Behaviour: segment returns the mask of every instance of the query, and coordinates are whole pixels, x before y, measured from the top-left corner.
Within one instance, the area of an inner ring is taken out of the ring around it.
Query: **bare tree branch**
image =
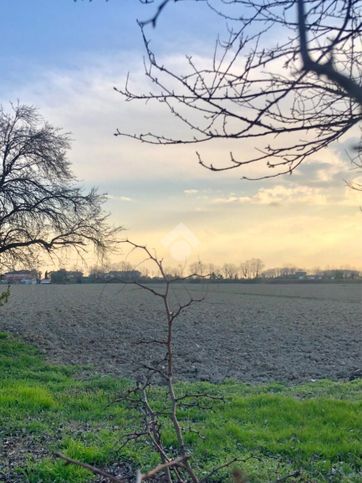
[[[62,454],[62,453],[57,452],[53,455],[59,458],[64,460],[66,463],[75,465],[84,468],[97,475],[99,475],[105,478],[111,482],[118,483],[127,483],[127,480],[115,477],[112,475],[98,468],[93,466],[68,457],[68,456]]]
[[[146,76],[151,85],[150,91],[132,91],[128,78],[123,89],[115,88],[127,101],[139,101],[160,103],[176,121],[176,126],[183,125],[185,134],[168,135],[155,132],[130,133],[123,129],[116,129],[115,136],[126,136],[144,143],[165,145],[172,144],[204,144],[218,139],[239,141],[242,155],[231,153],[225,162],[205,160],[199,150],[196,157],[202,166],[213,171],[221,171],[263,165],[273,172],[254,176],[246,175],[244,179],[263,179],[291,173],[303,162],[343,137],[362,120],[362,61],[362,20],[362,4],[356,0],[285,0],[271,1],[249,0],[221,0],[203,3],[227,24],[227,35],[224,40],[218,38],[213,53],[207,63],[199,64],[188,55],[183,68],[173,68],[160,61],[152,49],[150,37],[146,30],[147,25],[155,25],[166,5],[173,1],[146,2],[155,4],[155,13],[151,19],[139,23],[146,53]]]
[[[144,481],[151,478],[155,476],[162,471],[163,471],[168,468],[170,468],[176,466],[183,466],[184,463],[188,457],[186,454],[185,456],[181,456],[176,458],[173,460],[157,466],[146,473],[144,474],[140,473],[138,477],[137,481]]]
[[[324,75],[347,92],[351,98],[354,98],[362,107],[362,86],[357,84],[353,79],[336,70],[333,65],[333,56],[327,62],[321,63],[313,61],[309,54],[307,38],[306,16],[305,9],[305,2],[302,0],[298,0],[298,24],[300,44],[300,51],[303,62],[303,69],[306,71],[312,71],[319,75]],[[349,0],[348,3],[348,8],[344,24],[340,32],[342,32],[347,25],[349,19],[353,1]],[[332,45],[337,45],[337,39],[335,39]],[[334,47],[331,47],[331,52]]]

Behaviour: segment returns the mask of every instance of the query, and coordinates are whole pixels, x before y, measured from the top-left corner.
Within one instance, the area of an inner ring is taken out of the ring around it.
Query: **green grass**
[[[185,427],[191,426],[202,435],[186,431],[186,440],[193,454],[193,464],[203,476],[214,467],[235,457],[241,460],[238,464],[248,475],[251,481],[269,481],[301,469],[300,481],[316,481],[355,482],[362,481],[361,462],[362,380],[351,382],[320,381],[291,387],[276,383],[256,386],[232,382],[219,385],[204,383],[182,383],[177,386],[178,394],[204,392],[225,397],[225,403],[216,400],[200,401],[210,409],[201,409],[195,406],[180,410],[179,417]],[[18,470],[28,482],[60,483],[71,482],[82,483],[91,481],[92,477],[85,469],[68,465],[52,457],[53,451],[61,451],[73,458],[104,467],[118,461],[126,461],[146,469],[158,463],[158,457],[150,449],[146,442],[134,443],[122,447],[124,435],[138,427],[138,413],[124,403],[108,404],[130,385],[129,381],[108,377],[79,378],[80,368],[57,366],[47,364],[34,348],[0,332],[0,439],[32,440],[32,449],[46,448],[49,453],[42,458],[35,458],[31,451],[20,460]],[[160,409],[165,407],[164,389],[156,387],[150,395],[154,405]],[[171,447],[175,445],[175,437],[166,419],[164,425],[164,443]],[[218,481],[228,481],[229,469],[217,475]]]

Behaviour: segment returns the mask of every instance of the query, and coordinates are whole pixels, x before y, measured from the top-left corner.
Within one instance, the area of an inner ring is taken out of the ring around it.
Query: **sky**
[[[198,165],[194,146],[148,146],[129,139],[113,136],[117,128],[131,132],[154,129],[160,132],[167,131],[172,121],[164,108],[127,103],[112,87],[123,87],[129,71],[133,87],[141,89],[146,85],[143,64],[144,48],[136,19],[148,19],[154,11],[154,6],[144,6],[133,0],[78,0],[2,0],[0,7],[2,21],[2,40],[0,50],[0,103],[6,106],[12,100],[37,106],[45,119],[71,133],[72,147],[69,156],[75,173],[84,187],[97,186],[100,192],[108,193],[107,209],[111,214],[112,222],[125,227],[124,236],[153,248],[171,264],[186,263],[199,259],[218,264],[229,262],[236,264],[253,257],[261,258],[268,267],[286,265],[314,268],[355,266],[362,269],[361,243],[362,235],[362,195],[346,187],[345,180],[356,177],[347,154],[356,132],[350,134],[337,145],[331,147],[308,160],[291,176],[257,182],[241,180],[242,172],[211,173]],[[149,30],[153,45],[169,65],[181,65],[187,52],[206,60],[212,54],[215,36],[223,27],[215,16],[200,3],[189,2],[186,6],[178,3],[165,10],[155,30]],[[238,153],[253,148],[236,142],[215,142],[197,147],[207,159],[225,159],[231,149]]]

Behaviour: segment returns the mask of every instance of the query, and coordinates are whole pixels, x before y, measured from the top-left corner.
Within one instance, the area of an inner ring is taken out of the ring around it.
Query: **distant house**
[[[30,285],[35,284],[37,283],[38,275],[37,271],[35,270],[21,270],[17,271],[14,271],[8,272],[3,275],[3,279],[6,283],[13,284],[26,284]]]
[[[51,279],[49,278],[45,278],[41,280],[40,283],[40,284],[44,285],[49,284],[51,284]]]
[[[83,273],[79,271],[68,271],[64,269],[59,269],[61,270],[51,272],[50,274],[51,282],[54,283],[81,283],[83,280]]]
[[[67,271],[66,274],[67,282],[70,283],[80,283],[82,282],[83,274],[81,271]]]
[[[305,271],[299,270],[301,271],[296,271],[295,273],[295,277],[300,280],[305,280],[307,277],[307,272]]]
[[[306,271],[300,269],[296,269],[292,267],[284,267],[280,268],[273,268],[266,270],[261,274],[261,278],[268,279],[273,279],[284,280],[288,281],[301,280],[306,280],[308,276]]]
[[[347,269],[333,269],[329,270],[324,270],[320,272],[317,274],[321,279],[334,280],[352,280],[359,279],[360,275],[359,271],[355,270]]]
[[[127,270],[125,271],[111,271],[106,274],[105,275],[105,280],[109,282],[111,281],[114,282],[132,282],[140,280],[142,276],[141,272],[136,270]]]

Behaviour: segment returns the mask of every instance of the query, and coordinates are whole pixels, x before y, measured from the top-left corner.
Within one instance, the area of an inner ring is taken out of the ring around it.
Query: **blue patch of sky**
[[[32,74],[41,68],[70,68],[75,67],[83,55],[101,56],[116,52],[138,53],[142,55],[143,45],[136,19],[148,19],[155,10],[155,5],[145,6],[134,0],[92,0],[64,1],[46,0],[2,0],[0,6],[0,16],[2,20],[2,39],[0,51],[0,63],[2,75],[2,84],[17,82],[22,83],[30,81]],[[156,29],[148,28],[148,32],[156,44],[159,51],[172,52],[200,46],[219,28],[218,20],[211,11],[198,2],[191,2],[181,8],[176,4],[165,10]],[[200,18],[204,19],[200,31]]]

